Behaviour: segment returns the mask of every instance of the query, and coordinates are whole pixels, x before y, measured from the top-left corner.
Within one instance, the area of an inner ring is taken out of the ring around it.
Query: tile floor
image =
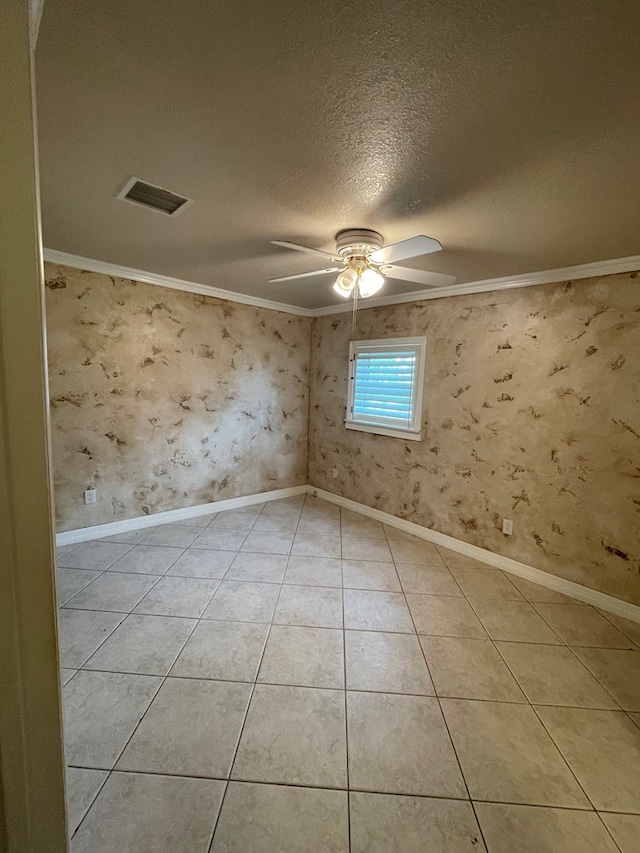
[[[600,612],[558,594],[314,498],[299,497],[61,548],[58,567],[71,848],[74,853],[451,853],[637,853],[640,849],[640,626]]]

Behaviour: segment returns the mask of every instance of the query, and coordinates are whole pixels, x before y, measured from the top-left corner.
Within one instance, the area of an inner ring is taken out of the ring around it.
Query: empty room
[[[16,200],[14,222],[30,222],[32,291],[15,274],[19,240],[1,242],[2,274],[3,501],[12,545],[2,589],[6,672],[0,737],[8,851],[114,853],[638,853],[640,842],[640,112],[639,7],[634,3],[568,2],[265,2],[16,0],[15,32],[24,20],[24,117],[10,97],[17,163],[28,147],[32,171],[2,170]],[[20,763],[10,731],[18,695],[21,738],[39,729]],[[22,796],[32,830],[13,829]],[[18,302],[30,293],[31,337]]]

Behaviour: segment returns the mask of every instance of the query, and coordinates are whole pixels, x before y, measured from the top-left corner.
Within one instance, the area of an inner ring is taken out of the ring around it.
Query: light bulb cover
[[[385,280],[382,274],[372,268],[366,268],[359,277],[358,285],[359,289],[359,294],[361,298],[367,298],[373,295],[379,291],[383,285]]]
[[[345,298],[349,297],[357,283],[358,279],[357,272],[351,268],[347,268],[338,275],[333,286],[334,291]]]

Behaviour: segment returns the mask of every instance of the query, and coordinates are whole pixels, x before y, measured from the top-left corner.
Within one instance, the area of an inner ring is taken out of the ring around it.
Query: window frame
[[[393,338],[350,341],[348,370],[347,415],[344,422],[347,429],[416,441],[421,440],[423,399],[426,356],[426,335],[417,337]],[[359,352],[368,350],[395,351],[400,347],[406,347],[416,353],[416,367],[412,392],[412,419],[410,425],[406,427],[353,419],[356,364]]]

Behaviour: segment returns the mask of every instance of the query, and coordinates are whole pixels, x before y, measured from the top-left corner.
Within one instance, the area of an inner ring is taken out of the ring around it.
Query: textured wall
[[[307,478],[307,446],[310,319],[48,264],[46,270],[48,347],[56,508],[59,531],[305,483]],[[84,507],[82,493],[90,484],[98,489],[98,504]]]
[[[344,429],[348,350],[352,317],[346,313],[313,320],[309,476],[312,484],[640,605],[640,279],[632,274],[365,310],[358,313],[357,339],[427,334],[427,357],[422,442],[411,442]],[[514,519],[514,537],[504,537],[500,531],[502,516]],[[338,467],[339,480],[331,479],[330,469]]]

